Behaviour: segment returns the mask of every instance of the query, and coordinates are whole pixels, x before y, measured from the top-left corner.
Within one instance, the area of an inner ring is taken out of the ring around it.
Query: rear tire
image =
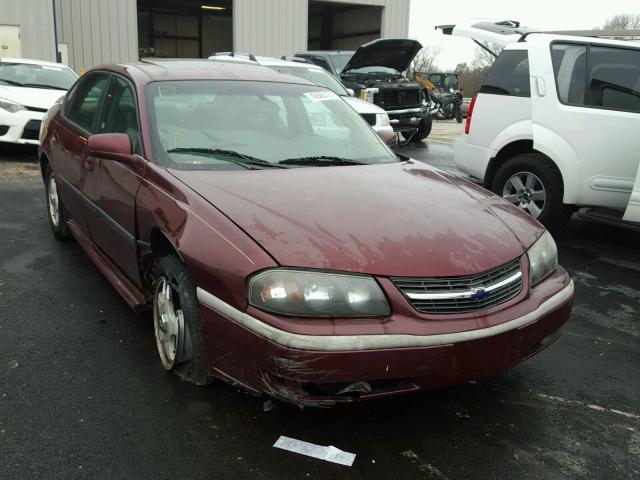
[[[45,171],[45,186],[47,209],[48,217],[51,230],[54,236],[58,239],[66,239],[70,237],[70,234],[67,223],[68,218],[58,193],[58,185],[54,174],[48,164]]]
[[[535,152],[531,152],[514,156],[508,160],[498,169],[491,186],[492,191],[524,210],[543,224],[550,230],[556,231],[562,229],[570,219],[573,211],[571,206],[563,204],[563,182],[560,172],[550,159],[542,154]]]
[[[170,254],[159,258],[154,267],[154,285],[153,306],[154,328],[156,343],[162,364],[166,370],[171,370],[184,380],[197,385],[205,385],[211,382],[206,367],[202,333],[196,288],[186,267],[178,257]]]

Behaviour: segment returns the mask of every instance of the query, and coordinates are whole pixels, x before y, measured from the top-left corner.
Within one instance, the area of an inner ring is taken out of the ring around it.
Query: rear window
[[[485,80],[480,90],[480,93],[523,97],[530,97],[530,82],[529,73],[528,54],[526,50],[504,50],[497,58],[489,71]]]

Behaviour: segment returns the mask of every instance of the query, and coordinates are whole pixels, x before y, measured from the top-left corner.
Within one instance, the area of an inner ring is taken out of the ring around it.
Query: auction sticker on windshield
[[[337,99],[338,97],[334,92],[328,91],[316,91],[312,92],[303,93],[306,97],[313,101],[323,101]]]

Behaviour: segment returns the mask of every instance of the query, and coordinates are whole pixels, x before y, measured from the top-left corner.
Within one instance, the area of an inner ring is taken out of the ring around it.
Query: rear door
[[[633,190],[626,210],[623,219],[627,221],[640,222],[640,167],[639,169],[636,178]]]
[[[627,208],[640,162],[640,55],[640,49],[629,44],[613,45],[597,40],[553,35],[533,35],[528,38],[532,93],[532,115],[534,148],[547,154],[559,164],[565,184],[565,203],[613,208],[622,211]]]
[[[101,72],[88,74],[78,81],[66,97],[62,110],[61,117],[51,136],[51,162],[53,170],[59,180],[58,184],[63,203],[70,213],[76,225],[88,234],[87,218],[90,214],[86,196],[87,176],[95,167],[95,159],[88,154],[87,145],[87,138],[97,130],[98,112],[107,88],[108,74]]]
[[[87,174],[87,196],[94,206],[93,213],[88,220],[90,232],[95,243],[125,275],[138,286],[140,282],[137,254],[135,211],[136,195],[142,179],[141,175],[125,164],[108,159],[96,158],[94,169]],[[125,78],[114,73],[109,84],[106,97],[98,123],[96,133],[123,133],[128,135],[131,140],[134,153],[142,156],[139,115],[135,87]]]
[[[510,20],[495,21],[491,20],[474,21],[452,25],[440,25],[435,27],[447,35],[451,35],[469,38],[477,42],[486,42],[504,46],[519,41],[524,33],[528,30],[526,27],[521,27],[519,22]]]

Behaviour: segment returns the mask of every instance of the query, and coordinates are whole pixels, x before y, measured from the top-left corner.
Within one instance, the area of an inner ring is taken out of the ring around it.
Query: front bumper
[[[309,335],[285,331],[238,310],[203,290],[198,289],[205,347],[210,369],[213,374],[258,395],[265,393],[283,400],[302,405],[324,405],[430,389],[456,384],[496,374],[533,355],[552,343],[559,328],[568,320],[572,304],[574,285],[566,273],[562,271],[532,290],[526,300],[508,309],[513,312],[522,310],[522,303],[538,306],[499,324],[463,331],[434,334]],[[478,317],[478,325],[492,323]],[[363,382],[370,387],[362,391]]]
[[[41,123],[45,115],[45,112],[40,112],[28,110],[24,110],[12,113],[0,109],[0,142],[19,144],[26,144],[39,145],[39,132]]]
[[[395,132],[410,132],[416,130],[426,113],[424,109],[420,108],[411,108],[407,109],[386,111],[389,116],[391,124]]]

